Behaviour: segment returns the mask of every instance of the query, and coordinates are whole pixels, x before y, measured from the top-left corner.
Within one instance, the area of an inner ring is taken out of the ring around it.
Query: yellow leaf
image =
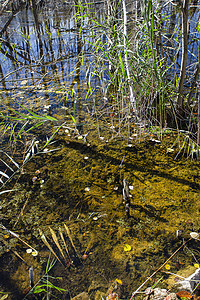
[[[166,264],[165,267],[166,270],[170,270],[170,268],[171,268],[169,264]]]
[[[199,268],[199,264],[197,262],[196,264],[195,262],[194,267],[198,269]]]
[[[120,284],[121,286],[122,284],[122,280],[118,279],[116,279],[116,282]]]
[[[126,251],[126,252],[131,250],[131,246],[129,244],[125,244],[124,247],[124,251]]]

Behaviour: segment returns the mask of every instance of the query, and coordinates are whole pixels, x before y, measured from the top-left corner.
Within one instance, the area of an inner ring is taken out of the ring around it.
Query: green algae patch
[[[99,142],[91,135],[87,143],[63,136],[58,136],[56,144],[63,149],[36,157],[24,167],[24,173],[17,178],[16,193],[3,198],[2,205],[3,221],[9,229],[13,230],[35,247],[39,253],[36,259],[37,263],[41,268],[35,268],[36,278],[41,277],[41,270],[48,258],[46,245],[42,242],[38,229],[44,233],[48,241],[58,256],[62,260],[62,256],[52,237],[49,227],[53,229],[64,252],[65,247],[59,233],[60,229],[65,237],[70,256],[70,263],[65,268],[58,262],[54,268],[52,276],[63,278],[59,285],[66,290],[73,296],[83,291],[87,291],[93,280],[105,286],[100,292],[105,293],[109,282],[119,277],[123,284],[122,298],[127,297],[177,249],[182,244],[182,238],[187,239],[191,231],[199,231],[200,197],[199,189],[200,185],[199,163],[190,161],[186,159],[174,160],[174,154],[166,152],[170,140],[165,140],[158,145],[148,141],[128,147],[123,140],[115,140],[108,142]],[[194,263],[191,254],[183,249],[169,262],[174,273]],[[130,218],[127,218],[123,196],[123,179],[125,179],[129,188],[130,200]],[[17,250],[28,261],[22,244],[12,238],[7,242],[11,250]],[[11,279],[15,281],[18,276],[25,276],[21,266],[22,262],[18,261],[18,265],[12,273]],[[187,245],[198,256],[198,241],[192,240]],[[75,252],[65,230],[64,223],[69,227],[72,240],[76,248]],[[8,255],[4,245],[1,249],[2,260]],[[162,281],[162,286],[167,286],[167,273]],[[183,233],[180,240],[176,237],[177,229]],[[24,290],[28,284],[22,277],[19,281],[26,282],[22,285]],[[125,244],[130,245],[129,251],[124,251]],[[155,282],[162,274],[155,277]],[[38,178],[33,180],[34,175]],[[44,250],[45,256],[41,255]]]

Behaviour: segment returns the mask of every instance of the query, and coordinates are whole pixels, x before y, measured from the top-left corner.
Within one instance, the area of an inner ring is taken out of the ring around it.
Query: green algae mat
[[[95,134],[91,133],[86,141],[79,139],[73,139],[62,133],[57,136],[55,144],[49,146],[49,150],[58,147],[57,151],[44,153],[34,158],[24,166],[22,173],[14,175],[13,191],[2,195],[1,214],[1,223],[18,236],[14,236],[1,229],[1,291],[8,294],[8,299],[43,299],[39,292],[44,296],[46,292],[38,289],[38,294],[33,294],[26,296],[30,289],[30,267],[33,267],[33,281],[40,286],[47,267],[49,254],[51,253],[50,261],[57,257],[57,262],[50,272],[54,286],[52,289],[59,299],[67,299],[73,297],[82,292],[89,292],[91,299],[102,299],[112,284],[117,283],[119,296],[123,299],[130,299],[132,292],[171,256],[175,250],[186,240],[190,238],[190,232],[199,231],[200,197],[200,176],[199,163],[183,157],[174,160],[175,153],[165,150],[171,147],[173,136],[164,138],[162,142],[151,139],[138,143],[128,144],[122,140],[102,141],[97,142]],[[169,274],[197,266],[195,259],[199,258],[199,240],[191,240],[173,258],[145,287],[151,286],[159,280],[159,286],[167,287]],[[127,182],[130,198],[130,217],[127,218],[125,204],[123,198],[123,179]],[[33,256],[27,246],[24,241],[38,252]],[[177,230],[182,233],[181,238],[176,237]],[[56,292],[55,286],[64,289]]]

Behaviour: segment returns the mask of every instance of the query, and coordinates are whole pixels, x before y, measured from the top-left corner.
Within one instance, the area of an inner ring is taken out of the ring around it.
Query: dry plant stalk
[[[60,226],[59,229],[60,236],[62,240],[65,247],[66,252],[68,255],[70,259],[70,257],[69,252],[67,246],[62,232]]]
[[[41,230],[39,229],[38,229],[42,240],[44,243],[52,253],[63,266],[64,266],[62,262],[61,261],[52,248],[48,242],[45,236]]]
[[[58,241],[57,237],[54,231],[52,231],[54,230],[49,227],[53,240],[58,248],[60,252],[63,257],[65,262],[66,262],[66,259],[64,255],[60,245]]]
[[[76,253],[78,257],[78,254],[75,246],[72,239],[69,229],[65,223],[64,226],[68,236],[73,247],[75,252],[76,252]]]

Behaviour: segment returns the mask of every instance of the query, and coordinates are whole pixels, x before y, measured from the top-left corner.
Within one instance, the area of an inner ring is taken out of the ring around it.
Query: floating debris
[[[199,237],[199,233],[195,232],[191,232],[190,234],[191,238],[196,239],[200,238]]]
[[[37,178],[35,175],[32,179],[33,183],[34,182],[38,179]]]
[[[123,284],[121,279],[115,279],[115,281],[121,285]]]
[[[124,251],[126,252],[131,251],[132,247],[128,244],[125,244],[124,247]]]
[[[172,267],[168,264],[166,264],[165,267],[166,270],[170,270],[171,268]]]
[[[193,296],[190,292],[186,291],[180,291],[175,294],[179,297],[177,298],[180,298],[182,300],[190,299],[194,297]]]
[[[32,253],[32,257],[33,255],[34,257],[38,255],[38,251],[33,251]]]
[[[34,251],[30,248],[26,250],[26,253],[30,254]]]
[[[167,148],[167,153],[171,153],[174,152],[174,149],[170,148]]]

